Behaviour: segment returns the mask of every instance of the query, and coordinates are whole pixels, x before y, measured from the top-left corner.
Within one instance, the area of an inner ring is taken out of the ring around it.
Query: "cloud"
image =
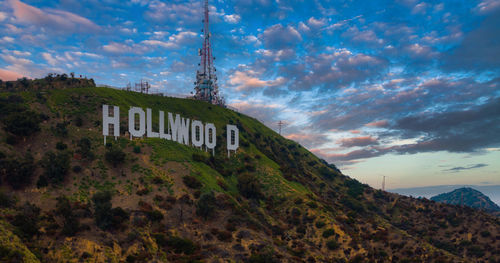
[[[345,138],[338,141],[338,143],[343,147],[350,147],[375,145],[379,144],[379,143],[376,138],[369,136],[365,136],[361,137]]]
[[[45,53],[41,53],[42,57],[46,60],[48,64],[53,66],[57,64],[58,64],[57,58],[56,60],[50,53],[43,52]]]
[[[231,14],[233,15],[224,15],[224,21],[229,23],[233,24],[240,23],[238,22],[242,19],[241,18],[240,16],[236,14]]]
[[[4,69],[0,69],[0,79],[4,81],[13,81],[23,77],[23,75],[19,73]]]
[[[17,22],[24,24],[33,25],[55,31],[68,33],[87,32],[97,32],[101,30],[100,27],[88,19],[73,13],[55,9],[40,9],[17,0],[9,0],[10,5],[14,11],[14,15]]]
[[[378,120],[380,121],[376,121],[365,124],[365,126],[370,127],[376,127],[381,128],[388,127],[389,125],[389,124],[388,120]]]
[[[476,6],[475,10],[480,14],[488,14],[499,9],[500,9],[500,1],[496,0],[483,0]]]
[[[350,40],[353,42],[358,43],[364,43],[370,45],[378,46],[384,44],[384,40],[378,37],[374,31],[370,29],[368,29],[360,31],[357,26],[353,26],[348,29],[348,30],[344,32],[341,36]]]
[[[0,39],[0,44],[1,42],[6,43],[12,43],[16,40],[13,38],[8,36],[4,36],[4,37]]]
[[[302,41],[302,37],[300,34],[293,26],[289,25],[285,27],[281,24],[277,24],[267,28],[262,35],[263,42],[266,47],[270,49],[281,49],[293,47],[297,45]]]
[[[500,66],[500,60],[497,58],[500,57],[500,27],[498,26],[500,23],[500,9],[491,12],[488,17],[486,17],[479,27],[466,34],[462,42],[457,47],[450,50],[444,54],[443,67],[448,70],[460,70],[479,71],[487,69],[498,69]]]
[[[235,71],[229,78],[228,84],[235,86],[237,91],[249,91],[257,88],[261,88],[274,86],[281,85],[286,81],[283,77],[278,77],[272,80],[262,80],[255,76],[257,74],[252,71]]]
[[[483,104],[471,107],[466,110],[461,110],[453,111],[418,114],[399,119],[391,128],[399,131],[404,138],[415,137],[422,137],[417,143],[400,146],[396,150],[401,153],[410,153],[434,151],[465,152],[471,152],[479,150],[486,147],[492,147],[500,145],[500,109],[500,98],[491,98]]]
[[[478,164],[474,164],[464,167],[461,166],[455,167],[448,169],[443,170],[443,171],[448,172],[462,172],[460,171],[475,169],[485,167],[489,165],[487,164],[480,163]]]
[[[4,12],[0,12],[0,22],[4,21],[7,17],[7,14]]]
[[[195,33],[190,31],[185,31],[180,33],[169,36],[168,41],[152,40],[145,40],[140,43],[150,46],[157,46],[162,48],[171,49],[178,49],[186,45],[193,44],[198,37],[198,34]]]

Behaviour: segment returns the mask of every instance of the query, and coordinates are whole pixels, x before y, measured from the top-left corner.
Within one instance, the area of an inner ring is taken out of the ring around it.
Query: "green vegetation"
[[[39,180],[39,186],[47,186],[46,182],[53,184],[58,184],[62,183],[65,179],[70,167],[70,158],[68,153],[63,152],[57,153],[51,152],[47,152],[42,159],[41,164],[44,169],[44,173]]]

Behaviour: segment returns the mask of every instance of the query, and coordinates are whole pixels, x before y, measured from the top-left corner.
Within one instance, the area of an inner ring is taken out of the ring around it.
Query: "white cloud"
[[[240,22],[241,18],[240,16],[236,14],[231,14],[233,15],[225,15],[224,17],[224,21],[230,23],[235,24]]]

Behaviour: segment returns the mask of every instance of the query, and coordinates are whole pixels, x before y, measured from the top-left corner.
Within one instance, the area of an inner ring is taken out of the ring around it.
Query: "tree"
[[[56,210],[57,214],[62,216],[64,220],[63,230],[62,231],[63,235],[69,236],[73,236],[78,232],[80,225],[78,218],[74,215],[70,202],[68,198],[64,196],[62,196],[57,198]]]
[[[39,233],[38,228],[39,217],[40,213],[40,209],[35,205],[31,204],[27,202],[22,208],[20,212],[15,216],[13,221],[13,225],[17,227],[26,238],[29,238]]]
[[[64,181],[70,167],[70,158],[68,154],[63,152],[56,154],[52,152],[47,152],[44,156],[41,163],[45,170],[44,172],[45,180],[53,184],[58,184]]]
[[[105,159],[115,167],[119,164],[123,163],[125,159],[126,155],[121,149],[115,146],[112,146],[108,148],[105,154]]]
[[[211,191],[212,192],[205,193],[201,195],[197,203],[196,204],[196,214],[202,217],[206,220],[214,215],[215,210],[216,206],[216,200],[213,192]]]
[[[94,158],[92,151],[91,153],[91,148],[92,144],[90,139],[86,137],[84,137],[78,141],[77,146],[80,148],[76,151],[81,154],[83,158],[92,159]]]
[[[237,186],[240,193],[242,195],[248,198],[253,198],[258,199],[262,197],[262,191],[261,189],[262,187],[258,179],[254,175],[249,173],[246,173],[239,176]]]
[[[92,200],[94,204],[94,214],[96,225],[102,229],[108,229],[111,225],[111,216],[112,218],[111,210],[112,206],[111,201],[111,194],[109,191],[95,193],[92,197]]]
[[[39,115],[34,112],[30,111],[24,111],[20,112],[14,112],[9,114],[3,121],[5,125],[5,130],[15,135],[22,136],[29,136],[36,132],[40,130],[39,124],[41,121]]]
[[[0,174],[2,174],[7,182],[15,189],[20,189],[26,186],[31,183],[32,178],[34,171],[36,167],[32,155],[29,153],[27,153],[23,160],[14,159],[4,160],[0,160]]]

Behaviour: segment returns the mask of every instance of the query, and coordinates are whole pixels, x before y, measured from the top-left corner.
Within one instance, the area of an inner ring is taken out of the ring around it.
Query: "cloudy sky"
[[[324,0],[219,0],[210,2],[211,27],[217,73],[222,91],[230,105],[276,129],[278,120],[284,120],[283,135],[299,142],[324,159],[335,164],[346,174],[379,188],[383,175],[387,176],[387,188],[451,184],[500,184],[500,0],[427,1],[405,0],[386,1]],[[0,0],[0,79],[15,79],[22,76],[34,78],[44,76],[50,72],[73,72],[94,78],[97,83],[119,87],[145,79],[152,83],[155,91],[173,94],[189,94],[192,90],[199,58],[197,52],[201,45],[201,1],[113,0],[90,0],[30,1]]]

